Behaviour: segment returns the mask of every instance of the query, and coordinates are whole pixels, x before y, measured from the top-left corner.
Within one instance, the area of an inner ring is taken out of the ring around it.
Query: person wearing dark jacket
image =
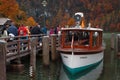
[[[17,27],[14,25],[14,22],[11,22],[11,26],[7,27],[9,28],[7,29],[9,34],[11,33],[12,34],[15,36],[19,36],[18,35]]]
[[[41,30],[40,29],[40,25],[37,25],[31,29],[31,35],[42,34]]]
[[[37,24],[36,26],[32,28],[30,32],[31,32],[31,35],[35,35],[44,34],[41,32],[40,25]],[[41,37],[40,37],[38,41],[41,41]]]

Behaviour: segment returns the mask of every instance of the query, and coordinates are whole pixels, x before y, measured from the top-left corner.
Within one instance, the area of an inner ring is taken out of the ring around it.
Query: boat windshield
[[[66,48],[70,48],[72,46],[75,48],[96,48],[101,46],[102,42],[102,35],[101,31],[95,31],[81,30],[82,31],[77,30],[79,31],[75,30],[77,31],[72,30],[74,31],[69,30],[63,31],[62,38],[61,42],[62,40],[62,47]],[[73,41],[73,45],[72,43]]]

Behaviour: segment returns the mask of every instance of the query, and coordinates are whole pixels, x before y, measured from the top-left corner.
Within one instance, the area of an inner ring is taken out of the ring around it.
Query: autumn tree
[[[74,26],[75,24],[75,19],[71,17],[68,21],[67,25],[68,23],[68,26]]]
[[[21,10],[20,9],[18,3],[17,4],[16,0],[0,0],[0,17],[6,17],[11,19],[17,23],[21,23],[22,21],[25,22],[27,18],[25,12]]]
[[[27,20],[26,25],[31,26],[35,26],[36,22],[33,17],[29,17]]]
[[[61,22],[63,17],[63,13],[61,12],[63,12],[61,8],[60,7],[56,15],[52,20],[52,25],[57,25],[61,23],[59,22]]]
[[[19,9],[19,7],[16,1],[17,0],[0,0],[0,16],[5,17],[10,17],[10,18],[18,13]]]

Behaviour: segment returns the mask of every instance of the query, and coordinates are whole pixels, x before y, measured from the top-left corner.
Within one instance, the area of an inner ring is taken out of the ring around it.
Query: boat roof
[[[99,28],[79,28],[74,27],[70,28],[61,28],[62,31],[70,30],[74,31],[72,30],[79,30],[92,31],[103,31],[103,29]]]

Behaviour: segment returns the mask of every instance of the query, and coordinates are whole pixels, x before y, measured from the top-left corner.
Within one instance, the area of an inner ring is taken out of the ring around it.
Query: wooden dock
[[[18,65],[22,63],[21,62],[20,58],[25,56],[30,55],[30,77],[34,79],[35,78],[36,64],[36,54],[41,50],[42,50],[42,54],[44,66],[45,64],[46,66],[50,64],[50,60],[49,57],[51,56],[52,60],[56,60],[57,55],[56,54],[56,47],[57,39],[57,35],[54,34],[50,36],[40,35],[34,35],[28,36],[27,35],[28,39],[22,39],[21,40],[22,36],[13,37],[16,39],[12,41],[6,41],[11,38],[10,37],[8,38],[1,38],[0,43],[0,54],[1,52],[0,56],[1,60],[0,65],[0,80],[6,80],[6,63],[11,61],[12,60],[16,60],[17,58],[18,62],[17,60],[18,64],[17,62]],[[51,52],[51,54],[50,56],[49,52]]]

